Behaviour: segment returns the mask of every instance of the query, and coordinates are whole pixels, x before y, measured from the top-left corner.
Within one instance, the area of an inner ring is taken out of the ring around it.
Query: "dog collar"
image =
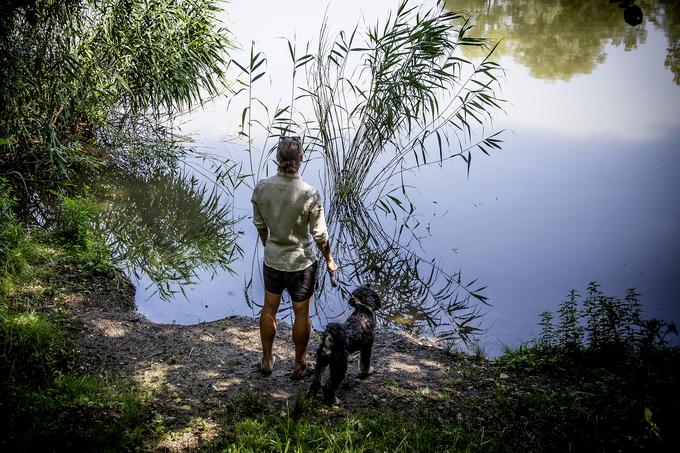
[[[360,302],[355,298],[355,305],[359,306],[366,309],[372,314],[374,313],[374,309],[371,307]]]

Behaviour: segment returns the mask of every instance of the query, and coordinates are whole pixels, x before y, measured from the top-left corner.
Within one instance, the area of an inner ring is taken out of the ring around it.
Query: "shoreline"
[[[223,411],[234,401],[248,395],[258,398],[271,412],[294,405],[297,398],[309,388],[312,376],[293,382],[289,376],[293,366],[294,347],[292,343],[290,326],[280,322],[273,352],[279,357],[271,377],[262,376],[257,367],[261,353],[257,317],[232,316],[221,320],[189,325],[153,323],[140,314],[134,302],[134,287],[124,275],[125,287],[112,288],[103,281],[89,286],[103,290],[74,294],[68,305],[72,311],[67,329],[76,346],[81,370],[94,375],[127,379],[152,395],[153,405],[158,411],[181,425],[183,420]],[[382,328],[376,331],[372,364],[376,372],[365,380],[358,380],[358,353],[350,357],[347,385],[338,395],[342,403],[336,410],[346,414],[355,411],[390,409],[399,411],[413,395],[435,395],[442,390],[442,382],[456,375],[457,364],[473,360],[459,355],[453,355],[401,333]],[[320,334],[312,331],[309,350],[309,361],[312,366]],[[195,435],[184,441],[193,446],[198,441]]]

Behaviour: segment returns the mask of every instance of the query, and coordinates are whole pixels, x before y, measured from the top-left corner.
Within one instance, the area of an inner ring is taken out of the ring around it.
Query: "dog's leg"
[[[370,365],[372,350],[373,341],[363,347],[360,352],[360,378],[365,378],[372,374],[373,370]]]
[[[333,355],[330,365],[330,380],[324,388],[324,400],[327,405],[331,405],[336,403],[336,392],[343,381],[346,375],[348,359],[348,353],[344,350],[341,352]]]
[[[321,386],[321,381],[322,375],[325,369],[330,363],[330,356],[326,355],[323,351],[324,345],[322,341],[317,351],[316,358],[316,362],[315,373],[313,381],[308,392],[308,396],[316,395],[319,391]]]

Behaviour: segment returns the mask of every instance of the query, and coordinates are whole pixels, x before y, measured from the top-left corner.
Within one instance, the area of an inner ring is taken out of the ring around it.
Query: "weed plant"
[[[673,422],[677,418],[680,352],[677,342],[677,331],[674,322],[643,318],[639,295],[635,289],[628,289],[624,298],[603,294],[598,283],[590,282],[583,299],[576,290],[571,290],[554,315],[550,311],[540,314],[542,335],[531,343],[505,353],[496,361],[496,365],[522,383],[523,390],[504,394],[499,402],[504,418],[523,416],[535,437],[551,444],[550,448],[595,449],[605,451],[625,451],[637,449],[664,451],[679,440]]]
[[[618,356],[630,358],[642,358],[653,350],[663,350],[669,346],[669,334],[673,334],[677,337],[677,328],[673,322],[665,322],[660,320],[643,318],[639,295],[634,288],[628,289],[623,299],[602,294],[598,282],[592,282],[588,285],[583,303],[579,304],[580,295],[575,290],[571,290],[567,297],[559,306],[556,327],[551,312],[541,313],[542,336],[536,341],[536,347],[569,352],[585,352],[600,355]]]

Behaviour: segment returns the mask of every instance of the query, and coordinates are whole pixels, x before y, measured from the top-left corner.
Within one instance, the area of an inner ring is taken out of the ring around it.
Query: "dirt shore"
[[[278,357],[272,375],[266,377],[260,374],[257,366],[261,353],[257,318],[235,317],[193,325],[165,325],[152,323],[137,312],[134,303],[134,288],[123,278],[112,291],[111,284],[94,285],[90,291],[74,293],[68,302],[73,312],[69,329],[80,353],[80,361],[83,371],[107,377],[116,376],[128,379],[153,395],[154,410],[168,420],[176,422],[179,430],[160,445],[159,449],[176,451],[190,449],[219,434],[219,427],[210,423],[210,414],[228,411],[235,401],[254,396],[274,411],[293,404],[299,394],[308,390],[312,376],[297,382],[290,380],[294,350],[289,326],[280,322],[273,353]],[[377,331],[373,354],[374,374],[364,381],[354,378],[358,372],[357,356],[352,356],[346,385],[339,394],[341,405],[333,410],[345,412],[378,407],[402,408],[406,398],[413,398],[414,393],[430,394],[438,392],[443,382],[457,378],[457,358],[419,339],[385,329]],[[204,420],[200,429],[179,429],[193,418]],[[318,345],[319,333],[313,333],[310,343],[310,362],[313,367],[313,353]]]

